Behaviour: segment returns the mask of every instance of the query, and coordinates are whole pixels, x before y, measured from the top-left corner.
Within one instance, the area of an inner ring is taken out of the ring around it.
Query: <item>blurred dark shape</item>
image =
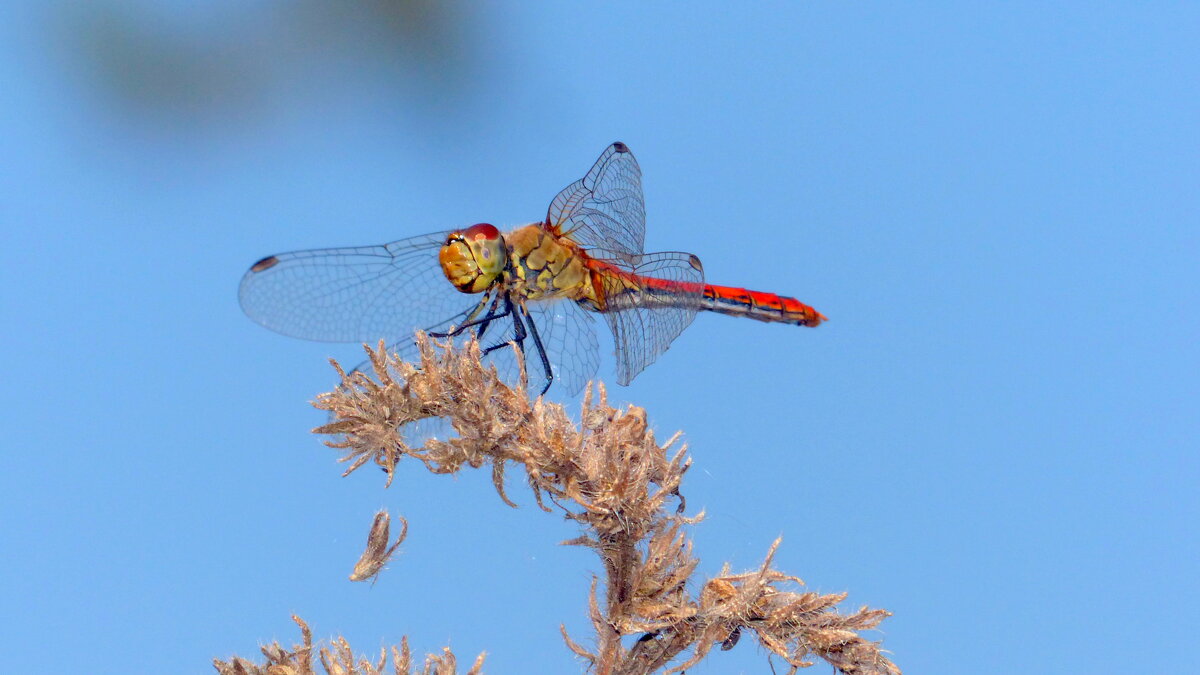
[[[93,84],[122,107],[190,118],[205,117],[224,109],[245,109],[261,99],[268,76],[262,61],[249,58],[247,45],[239,43],[234,34],[214,29],[199,33],[177,29],[116,3],[67,4],[71,11],[69,27],[77,39],[68,44],[77,45],[90,69]]]
[[[114,0],[86,3],[64,3],[58,6],[66,31],[65,45],[82,59],[87,79],[124,112],[156,116],[169,123],[250,121],[276,100],[290,96],[319,100],[334,95],[349,82],[393,91],[418,112],[455,105],[467,90],[468,68],[473,64],[469,24],[457,1],[415,0],[361,0],[357,2],[313,0],[191,5],[134,5]]]

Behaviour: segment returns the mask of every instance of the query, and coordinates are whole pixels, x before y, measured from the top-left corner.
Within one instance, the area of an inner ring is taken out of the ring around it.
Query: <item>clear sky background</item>
[[[323,418],[306,403],[334,381],[326,357],[358,361],[359,347],[300,342],[265,331],[240,314],[235,289],[246,266],[263,255],[299,248],[372,244],[484,220],[507,226],[542,218],[548,201],[615,139],[629,143],[644,169],[648,249],[694,251],[712,282],[796,295],[832,318],[816,331],[701,315],[658,362],[615,396],[645,406],[662,435],[684,429],[695,464],[684,487],[690,507],[710,514],[693,532],[705,575],[756,566],[775,536],[785,537],[776,563],[820,591],[849,591],[848,607],[884,607],[896,613],[876,634],[906,673],[1197,672],[1200,319],[1200,9],[1189,3],[678,3],[447,5],[417,10],[367,3],[348,13],[332,2],[72,3],[13,0],[0,6],[0,340],[5,471],[0,472],[0,621],[6,672],[209,672],[212,657],[255,656],[261,642],[299,640],[289,614],[301,614],[321,637],[342,633],[361,651],[409,637],[422,652],[449,644],[466,660],[487,649],[489,673],[580,672],[556,626],[584,631],[587,585],[599,564],[586,550],[556,546],[576,529],[538,510],[518,480],[509,480],[520,510],[503,507],[480,471],[450,479],[404,464],[390,490],[372,470],[341,480],[335,454],[307,432]],[[400,556],[374,587],[346,581],[378,507],[409,518],[412,533]],[[769,673],[764,652],[746,638],[731,652],[714,654],[696,673]]]

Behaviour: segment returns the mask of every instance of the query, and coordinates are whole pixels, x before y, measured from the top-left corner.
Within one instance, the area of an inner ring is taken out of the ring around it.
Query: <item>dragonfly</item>
[[[698,256],[680,252],[644,252],[645,210],[640,167],[626,144],[615,142],[606,149],[585,176],[563,189],[551,202],[545,219],[504,231],[488,223],[413,237],[377,246],[304,250],[268,256],[255,262],[244,275],[239,288],[240,306],[251,319],[274,331],[294,337],[326,342],[367,342],[394,338],[393,351],[415,354],[414,332],[421,329],[434,338],[478,339],[483,352],[511,382],[524,369],[530,391],[544,395],[554,383],[567,395],[578,393],[595,374],[600,361],[594,317],[603,317],[614,338],[617,383],[626,385],[664,353],[701,310],[767,322],[815,327],[827,319],[820,312],[792,297],[706,283]]]

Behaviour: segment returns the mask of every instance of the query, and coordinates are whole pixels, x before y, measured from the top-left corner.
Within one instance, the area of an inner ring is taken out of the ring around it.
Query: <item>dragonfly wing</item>
[[[436,329],[462,319],[474,306],[474,300],[465,297],[446,280],[438,261],[437,249],[445,242],[445,233],[433,233],[377,246],[296,251],[262,259],[245,274],[239,287],[239,299],[244,312],[253,320],[274,331],[304,339],[333,342],[365,342],[409,336],[417,329]]]
[[[613,334],[616,347],[617,382],[626,386],[643,370],[668,349],[672,341],[692,322],[703,301],[704,285],[703,269],[697,257],[691,254],[676,252],[659,252],[638,256],[634,264],[625,268],[617,258],[602,261],[625,269],[634,277],[622,279],[612,276],[604,279],[607,308],[604,315]]]
[[[585,176],[560,192],[549,206],[546,224],[553,231],[570,237],[587,248],[605,249],[630,264],[644,250],[645,227],[645,213],[640,169],[631,151],[623,143],[617,142],[608,147]]]

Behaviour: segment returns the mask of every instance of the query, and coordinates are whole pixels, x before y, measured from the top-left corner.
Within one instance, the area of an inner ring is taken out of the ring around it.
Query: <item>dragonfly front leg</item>
[[[496,311],[501,299],[501,294],[497,294],[497,296],[493,302],[492,306],[489,310],[489,315],[480,325],[476,332],[476,339],[481,341],[490,325],[492,320],[504,316],[504,314],[497,315]]]
[[[480,301],[466,317],[464,323],[469,323],[475,319],[491,299],[491,295],[494,289],[490,288],[483,293]],[[494,303],[492,309],[488,311],[495,311],[495,305]]]
[[[553,371],[533,318],[524,306],[515,307],[512,298],[504,293],[498,293],[492,301],[491,307],[481,318],[475,318],[489,299],[486,295],[481,302],[467,317],[467,321],[445,333],[429,333],[432,338],[456,337],[466,330],[478,326],[475,339],[482,339],[485,333],[495,320],[511,316],[513,327],[513,336],[511,340],[483,348],[482,356],[515,344],[521,348],[522,360],[524,360],[524,340],[531,335],[547,381],[539,395],[544,395],[551,385],[554,379]],[[497,311],[502,299],[504,303],[503,311]]]
[[[511,299],[507,299],[505,313],[512,315],[514,331],[514,337],[510,342],[494,345],[484,350],[483,354],[485,355],[514,343],[521,348],[521,356],[523,363],[526,352],[523,344],[526,337],[532,336],[534,344],[543,368],[546,378],[546,383],[538,395],[544,395],[548,390],[554,379],[553,371],[533,319],[524,305],[514,308]]]
[[[510,303],[503,312],[498,314],[495,311],[504,294],[498,294],[492,302],[492,306],[482,318],[475,319],[491,299],[489,290],[478,305],[468,314],[464,323],[453,327],[450,331],[443,332],[429,333],[430,337],[439,338],[456,337],[468,329],[478,325],[485,326],[478,332],[480,336],[492,320],[508,315],[510,311]]]
[[[497,344],[487,348],[483,352],[483,356],[502,348],[509,347],[511,343],[515,343],[519,346],[523,346],[523,341],[527,337],[527,333],[518,313],[513,311],[513,303],[510,297],[505,296],[505,310],[501,313],[488,318],[487,320],[499,318],[506,316],[512,316],[514,330],[514,336],[512,340]]]

